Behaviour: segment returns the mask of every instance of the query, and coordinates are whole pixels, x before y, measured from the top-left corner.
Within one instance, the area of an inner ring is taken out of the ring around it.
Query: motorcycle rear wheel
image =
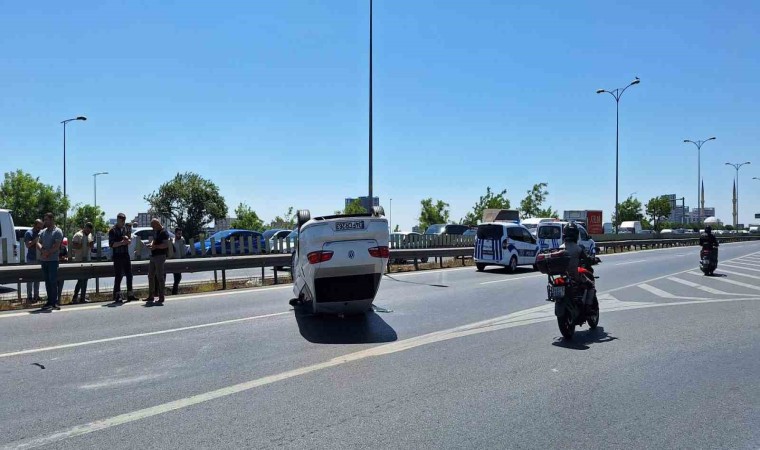
[[[593,302],[592,310],[591,314],[587,318],[587,322],[591,331],[597,328],[600,316],[599,308],[599,304],[595,294]]]
[[[575,326],[571,316],[567,311],[560,316],[557,317],[558,326],[561,333],[563,337],[567,340],[572,340],[575,330]]]

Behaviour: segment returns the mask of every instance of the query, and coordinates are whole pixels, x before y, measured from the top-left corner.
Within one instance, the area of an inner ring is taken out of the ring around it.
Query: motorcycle
[[[718,250],[717,246],[706,246],[701,249],[700,254],[700,270],[707,276],[712,275],[717,268],[718,254]]]
[[[571,340],[575,331],[575,327],[587,323],[592,331],[598,326],[599,318],[599,305],[596,293],[594,272],[593,265],[601,263],[600,258],[593,256],[587,256],[580,259],[578,271],[583,280],[580,284],[568,275],[569,258],[564,251],[539,253],[536,264],[538,269],[548,277],[547,288],[547,301],[555,302],[555,314],[560,332],[565,339]]]

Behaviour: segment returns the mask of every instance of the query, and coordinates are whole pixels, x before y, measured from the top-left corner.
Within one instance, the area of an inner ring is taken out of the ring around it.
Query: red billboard
[[[589,234],[595,235],[604,233],[603,228],[602,215],[602,211],[587,211],[587,225]]]

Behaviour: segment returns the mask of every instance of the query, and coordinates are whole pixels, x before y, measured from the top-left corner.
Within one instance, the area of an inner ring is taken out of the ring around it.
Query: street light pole
[[[392,198],[390,198],[389,211],[390,230],[390,232],[393,232],[392,217]]]
[[[731,166],[735,168],[736,172],[736,179],[735,177],[736,185],[736,202],[735,206],[734,229],[738,228],[739,204],[739,169],[744,165],[750,164],[750,162],[748,161],[743,163],[732,163],[726,162],[725,165]]]
[[[598,94],[603,93],[608,93],[613,96],[616,102],[616,176],[615,211],[615,220],[613,224],[615,227],[615,233],[618,233],[619,226],[616,222],[620,223],[619,212],[619,101],[624,91],[631,86],[640,83],[640,79],[637,77],[625,87],[612,90],[599,89],[595,92]]]
[[[369,194],[368,205],[370,206],[369,211],[370,213],[374,204],[373,197],[373,106],[372,99],[373,101],[372,64],[372,22],[373,2],[370,0],[369,31],[369,144]]]
[[[63,124],[63,187],[64,199],[67,199],[66,167],[66,125],[68,122],[80,120],[84,121],[88,120],[83,116],[77,116],[79,117],[64,120],[60,122]],[[65,234],[66,230],[67,207],[64,211],[64,215],[63,228]]]
[[[97,176],[102,175],[109,174],[109,172],[99,172],[93,174],[94,184],[94,206],[97,210]]]
[[[716,137],[712,137],[705,140],[694,141],[686,139],[682,142],[686,143],[690,143],[694,144],[697,148],[698,152],[698,185],[697,208],[698,213],[697,218],[697,222],[700,223],[702,219],[703,209],[700,204],[703,200],[701,194],[701,186],[702,182],[701,177],[701,148],[703,144],[709,141],[717,139]]]

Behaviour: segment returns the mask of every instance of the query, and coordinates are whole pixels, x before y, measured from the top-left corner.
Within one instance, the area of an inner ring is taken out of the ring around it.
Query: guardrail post
[[[416,271],[419,270],[418,260],[416,256],[415,255],[414,262],[414,266]]]
[[[274,266],[273,269],[274,279],[274,283],[275,285],[278,284],[278,273],[277,266]],[[262,283],[263,285],[263,282]]]
[[[222,269],[222,290],[226,290],[226,270],[224,269]]]

